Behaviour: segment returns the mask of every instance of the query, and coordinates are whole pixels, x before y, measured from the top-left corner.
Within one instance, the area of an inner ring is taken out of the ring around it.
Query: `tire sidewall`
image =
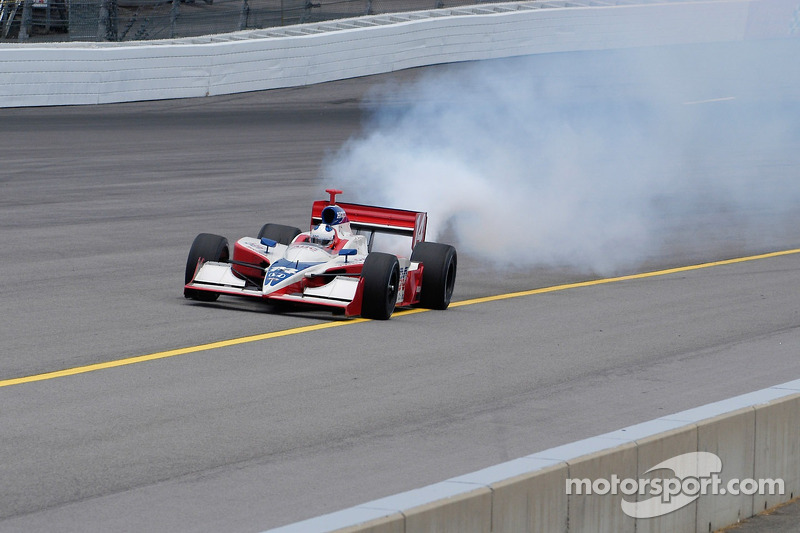
[[[423,278],[419,305],[426,308],[442,310],[448,308],[453,292],[457,270],[457,252],[453,246],[445,244],[429,242],[422,242],[417,244],[413,250],[411,260],[417,262],[421,262],[423,266]]]
[[[230,258],[229,246],[226,238],[221,236],[207,233],[201,233],[195,239],[191,247],[187,260],[185,274],[185,285],[193,279],[199,259],[204,259],[206,261],[217,261],[226,260]],[[204,301],[213,301],[217,299],[219,295],[215,293],[208,292],[189,289],[184,289],[184,296],[188,298]]]
[[[399,287],[399,263],[396,256],[390,254],[374,252],[367,257],[362,270],[363,286],[362,299],[362,316],[366,318],[385,320],[389,318],[395,309]]]

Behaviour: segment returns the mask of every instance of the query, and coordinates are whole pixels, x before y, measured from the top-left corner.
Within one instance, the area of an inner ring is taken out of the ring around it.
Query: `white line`
[[[732,96],[727,96],[729,97],[724,97],[712,99],[700,100],[696,101],[684,102],[683,105],[693,105],[719,102],[735,100],[736,97]]]

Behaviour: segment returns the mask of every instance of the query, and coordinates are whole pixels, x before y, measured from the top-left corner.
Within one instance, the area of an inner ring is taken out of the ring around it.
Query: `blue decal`
[[[297,273],[312,266],[320,264],[319,262],[301,262],[291,261],[284,259],[280,259],[271,264],[265,275],[264,285],[275,285],[283,281]]]

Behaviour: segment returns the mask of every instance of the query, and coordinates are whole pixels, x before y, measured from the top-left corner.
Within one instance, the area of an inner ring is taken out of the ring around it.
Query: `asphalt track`
[[[676,244],[627,273],[657,273],[576,286],[598,276],[554,267],[495,273],[462,255],[455,300],[465,302],[445,312],[403,312],[386,322],[334,319],[325,313],[273,313],[252,302],[226,299],[212,305],[186,301],[181,290],[185,256],[194,234],[204,231],[235,237],[253,234],[267,220],[306,226],[311,201],[322,196],[317,178],[321,159],[359,129],[363,116],[361,98],[382,76],[295,89],[209,99],[92,107],[3,110],[0,222],[2,300],[0,385],[0,531],[258,531],[437,481],[550,447],[800,377],[800,309],[795,288],[800,284],[800,211],[761,214],[770,230],[757,242],[737,240],[736,212],[715,218],[698,212],[691,245],[682,245],[679,230],[666,241]],[[81,372],[59,377],[44,374],[73,368]],[[800,158],[786,162],[796,175]],[[391,76],[414,78],[421,70]]]

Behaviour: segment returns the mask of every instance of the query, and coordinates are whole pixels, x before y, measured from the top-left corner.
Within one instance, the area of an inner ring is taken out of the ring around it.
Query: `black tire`
[[[446,309],[449,305],[453,292],[456,277],[457,265],[457,254],[455,248],[449,245],[430,242],[420,242],[415,246],[411,256],[411,261],[423,263],[423,276],[419,305],[426,308],[442,310]]]
[[[261,229],[258,234],[258,240],[265,237],[281,244],[288,245],[293,241],[295,237],[301,233],[301,229],[294,227],[285,225],[270,223],[266,223]]]
[[[185,274],[185,284],[189,283],[194,276],[198,261],[201,258],[207,261],[226,261],[230,258],[228,242],[226,238],[217,235],[205,233],[201,233],[195,239],[191,247],[187,260]],[[219,294],[210,292],[188,289],[184,289],[184,297],[209,302],[218,300]]]
[[[368,255],[363,267],[361,275],[364,282],[361,317],[379,320],[388,320],[396,307],[400,279],[399,270],[399,263],[396,256],[390,254],[375,252]]]

